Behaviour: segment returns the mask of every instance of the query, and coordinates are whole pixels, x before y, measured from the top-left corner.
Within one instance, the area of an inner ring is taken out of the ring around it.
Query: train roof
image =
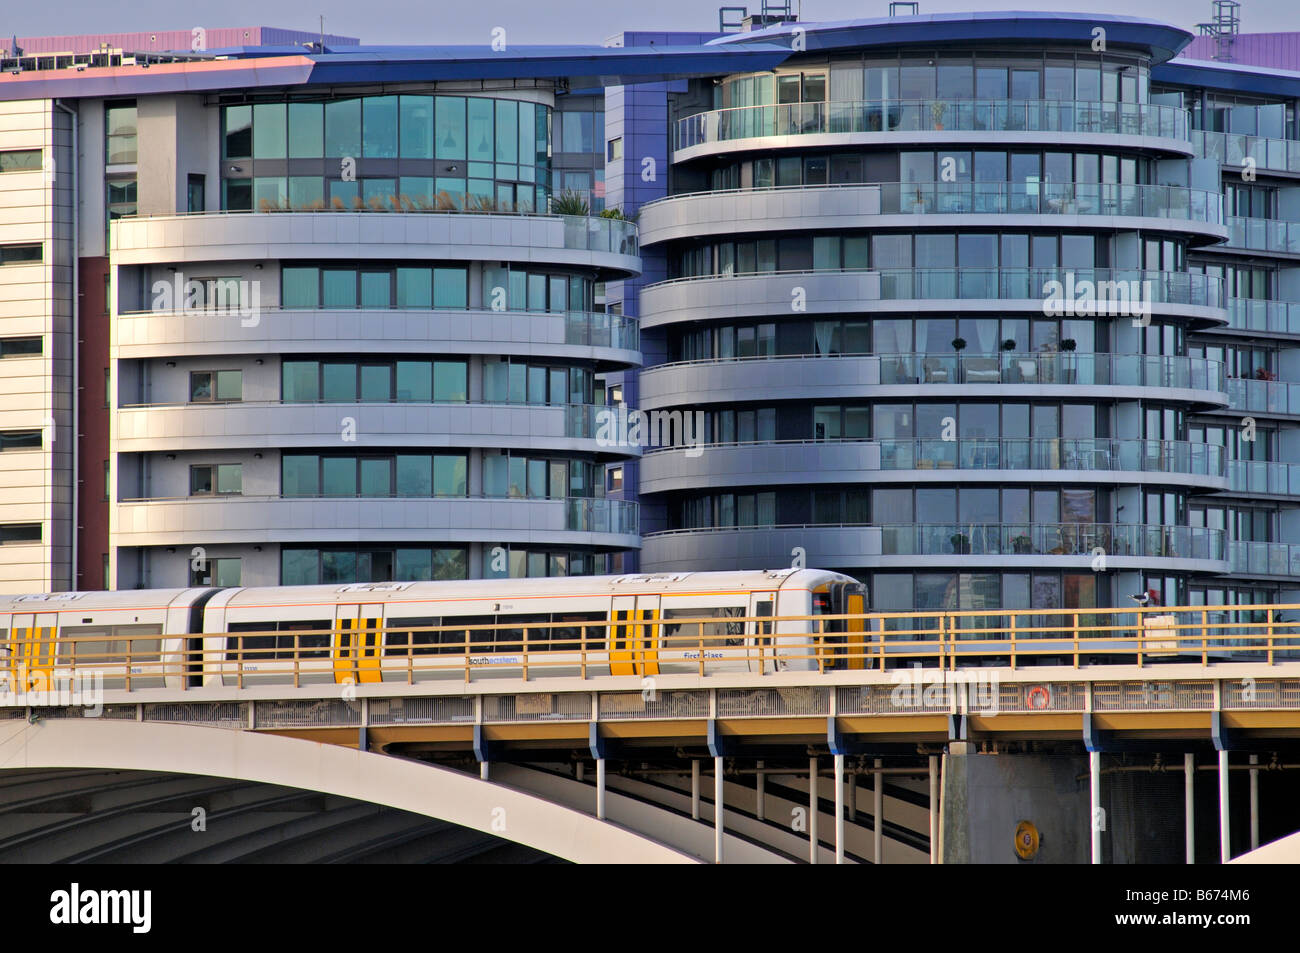
[[[211,588],[175,588],[171,589],[111,590],[77,592],[73,591],[38,594],[0,594],[0,613],[33,613],[100,610],[163,609],[178,605],[188,605]]]
[[[822,570],[788,569],[726,572],[653,573],[595,576],[403,582],[275,587],[253,587],[222,591],[213,599],[212,606],[244,607],[261,605],[330,604],[353,601],[360,603],[456,599],[499,599],[506,595],[518,597],[613,596],[624,594],[733,591],[742,592],[816,584],[831,578],[849,578]]]

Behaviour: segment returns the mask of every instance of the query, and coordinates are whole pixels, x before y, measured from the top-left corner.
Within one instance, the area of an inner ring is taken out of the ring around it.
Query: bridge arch
[[[0,769],[78,768],[137,770],[227,778],[323,792],[433,817],[525,845],[563,859],[581,863],[696,863],[696,859],[634,832],[524,792],[444,768],[329,744],[231,729],[117,720],[76,718],[42,720],[33,725],[22,719],[0,723]]]

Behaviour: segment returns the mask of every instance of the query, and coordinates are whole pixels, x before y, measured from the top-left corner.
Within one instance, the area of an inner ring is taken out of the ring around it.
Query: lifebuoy
[[[1030,688],[1026,697],[1027,708],[1034,710],[1041,710],[1049,708],[1051,704],[1051,693],[1049,687],[1042,685],[1037,685]]]

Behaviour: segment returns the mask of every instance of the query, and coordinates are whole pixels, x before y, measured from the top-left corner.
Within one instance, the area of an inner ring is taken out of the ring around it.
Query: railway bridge
[[[904,655],[884,650],[882,617],[863,616],[859,642],[818,643],[810,671],[644,674],[549,674],[541,652],[509,675],[480,657],[410,659],[407,679],[325,682],[297,678],[270,685],[240,675],[226,684],[136,688],[128,659],[117,672],[72,665],[40,687],[0,698],[0,861],[440,860],[880,863],[1224,861],[1300,828],[1300,665],[1294,633],[1279,611],[1257,607],[1267,624],[1222,628],[1185,621],[1134,644],[1133,631],[1052,619],[1051,635],[1029,632],[1026,618],[998,617],[1001,628],[951,613],[908,638]],[[456,667],[454,677],[420,678],[425,663]],[[1108,639],[1117,654],[1104,662]]]

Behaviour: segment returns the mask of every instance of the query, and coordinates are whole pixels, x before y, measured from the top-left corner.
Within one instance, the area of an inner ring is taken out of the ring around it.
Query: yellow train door
[[[862,617],[866,611],[865,595],[861,592],[854,592],[850,590],[845,601],[845,613],[858,617],[846,620],[846,648],[849,655],[846,666],[850,669],[862,669],[866,667],[867,638],[866,627],[866,620]]]
[[[636,669],[632,644],[635,639],[632,622],[637,598],[630,596],[613,597],[611,616],[609,651],[610,675],[635,675]]]
[[[645,676],[659,675],[659,657],[658,652],[660,627],[659,622],[660,596],[656,594],[636,597],[636,614],[639,625],[632,627],[635,631],[633,642],[634,674]]]
[[[373,683],[381,681],[382,627],[383,604],[337,605],[332,648],[333,669],[336,683]]]
[[[12,674],[12,682],[18,690],[44,691],[50,689],[52,684],[57,623],[57,613],[13,614],[12,636],[10,642],[10,666]]]

